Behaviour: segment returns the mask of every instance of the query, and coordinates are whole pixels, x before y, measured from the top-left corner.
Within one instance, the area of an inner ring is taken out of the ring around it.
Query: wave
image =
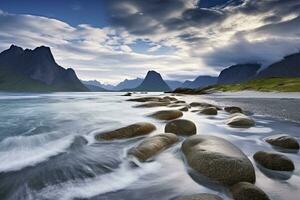
[[[113,172],[102,175],[95,178],[87,179],[83,181],[70,181],[65,183],[47,187],[32,196],[34,196],[39,199],[50,199],[67,200],[77,198],[88,198],[106,193],[123,189],[129,186],[133,183],[137,181],[140,177],[153,172],[157,171],[161,166],[159,163],[155,162],[139,164],[138,163],[139,167],[134,166],[129,162],[125,160],[120,166],[120,167],[113,171]]]
[[[51,157],[66,151],[67,148],[72,144],[74,140],[74,136],[70,136],[60,137],[56,134],[42,134],[38,135],[22,136],[18,136],[10,137],[5,139],[0,142],[0,161],[1,159],[0,168],[0,172],[16,171],[29,166],[33,166],[39,163],[47,160]]]

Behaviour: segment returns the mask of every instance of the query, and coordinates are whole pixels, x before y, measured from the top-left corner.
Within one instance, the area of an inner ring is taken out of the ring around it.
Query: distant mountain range
[[[20,91],[33,92],[56,91],[89,91],[80,81],[77,77],[75,72],[72,68],[65,69],[56,63],[49,47],[42,46],[38,47],[33,50],[27,49],[24,50],[20,47],[11,44],[10,48],[0,53],[0,90],[5,91]]]
[[[10,48],[0,53],[0,91],[13,91],[36,92],[61,91],[95,91],[99,92],[110,91],[169,91],[178,88],[202,88],[210,85],[221,84],[228,84],[241,83],[249,80],[273,77],[300,77],[300,52],[285,57],[280,61],[276,62],[261,70],[261,65],[256,63],[237,64],[229,67],[221,71],[218,77],[206,76],[198,76],[195,80],[182,82],[174,80],[163,80],[162,76],[157,72],[153,71],[149,71],[144,79],[140,78],[132,79],[126,79],[115,86],[108,84],[103,84],[97,80],[85,81],[78,79],[74,70],[70,68],[66,69],[57,64],[53,56],[49,47],[42,46],[34,49],[35,50],[26,49],[13,45]]]

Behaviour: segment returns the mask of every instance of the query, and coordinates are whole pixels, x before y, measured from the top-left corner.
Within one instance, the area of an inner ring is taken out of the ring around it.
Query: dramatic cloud
[[[94,27],[88,24],[73,26],[61,21],[44,17],[29,15],[18,15],[4,12],[0,10],[0,50],[6,49],[12,43],[28,48],[32,48],[42,45],[50,46],[58,63],[65,67],[73,67],[81,79],[96,79],[106,82],[115,83],[125,78],[141,77],[150,69],[156,70],[162,73],[165,78],[178,79],[192,79],[199,75],[217,75],[221,70],[229,65],[248,62],[258,62],[265,65],[280,59],[287,54],[299,51],[300,45],[300,2],[295,0],[220,0],[212,2],[205,0],[151,0],[144,1],[135,0],[110,0],[105,3],[108,20],[108,24],[104,28]],[[71,8],[75,10],[82,9],[77,4]]]

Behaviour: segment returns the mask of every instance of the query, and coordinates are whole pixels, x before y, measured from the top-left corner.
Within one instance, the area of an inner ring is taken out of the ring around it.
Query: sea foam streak
[[[106,193],[123,189],[129,186],[140,178],[144,175],[157,171],[162,166],[156,162],[140,164],[140,166],[135,168],[131,167],[129,162],[125,160],[118,169],[110,173],[99,176],[95,178],[89,179],[84,180],[86,181],[71,181],[61,184],[48,187],[39,192],[36,196],[37,198],[46,199],[52,199],[67,200],[77,198],[89,198],[98,195]]]
[[[19,170],[25,167],[29,166],[33,166],[48,159],[50,157],[58,154],[63,152],[70,146],[74,139],[74,136],[66,136],[61,138],[57,138],[56,134],[41,134],[43,135],[19,136],[11,137],[7,138],[0,142],[0,161],[1,159],[0,168],[0,172],[14,171]]]

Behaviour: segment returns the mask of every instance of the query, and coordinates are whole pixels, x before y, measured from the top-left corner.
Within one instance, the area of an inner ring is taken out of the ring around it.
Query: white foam
[[[123,162],[120,167],[113,172],[99,176],[95,178],[89,179],[82,181],[71,181],[61,184],[47,187],[41,191],[37,194],[38,198],[45,198],[63,200],[67,200],[77,198],[89,198],[98,195],[106,193],[123,189],[129,186],[140,178],[141,176],[157,171],[161,166],[160,164],[155,162],[142,164],[137,168],[131,168],[127,162]]]
[[[54,136],[48,135],[34,135],[30,136],[19,136],[11,137],[7,138],[0,142],[0,172],[14,171],[19,170],[25,167],[29,166],[33,166],[48,159],[50,157],[58,154],[63,152],[70,146],[73,141],[74,137],[72,136],[66,136],[62,138],[58,139],[51,138],[53,139],[49,140],[49,139]]]

